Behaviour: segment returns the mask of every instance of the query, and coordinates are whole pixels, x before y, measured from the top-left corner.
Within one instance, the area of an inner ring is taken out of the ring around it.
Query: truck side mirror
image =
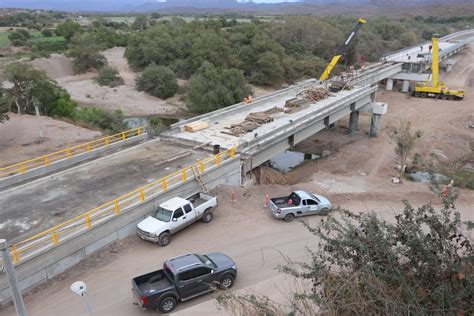
[[[172,221],[175,222],[177,221],[177,218],[172,218]]]

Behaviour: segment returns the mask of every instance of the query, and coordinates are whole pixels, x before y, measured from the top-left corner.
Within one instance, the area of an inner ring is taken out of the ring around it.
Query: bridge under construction
[[[40,162],[26,171],[19,163],[0,178],[0,183],[8,181],[0,195],[0,223],[0,232],[10,239],[10,252],[15,262],[22,290],[28,289],[50,279],[106,245],[133,234],[136,223],[149,213],[160,200],[202,189],[203,182],[207,190],[221,184],[244,185],[247,173],[267,160],[342,119],[349,117],[349,133],[357,132],[359,115],[364,112],[372,117],[368,135],[376,136],[383,116],[389,108],[389,104],[377,102],[376,95],[378,88],[375,84],[381,80],[387,80],[387,89],[394,87],[390,80],[415,81],[427,74],[413,72],[419,66],[406,66],[410,64],[426,65],[429,55],[420,58],[415,50],[429,52],[429,47],[424,43],[384,57],[380,62],[360,71],[349,74],[349,82],[347,86],[331,91],[331,82],[321,82],[315,79],[304,81],[270,94],[256,98],[250,103],[241,103],[175,124],[158,138],[141,143],[147,134],[141,131],[129,137],[137,137],[134,146],[91,161],[91,154],[103,149],[86,147],[77,156],[77,162],[67,150],[54,162],[41,156]],[[445,37],[442,49],[447,59],[462,50],[474,36],[474,31],[470,30]],[[0,302],[8,301],[10,295],[5,275],[0,275]],[[205,122],[206,128],[196,131],[189,131],[185,127],[198,122]],[[117,142],[126,142],[128,136],[119,135]],[[30,178],[26,176],[30,172],[39,172]],[[108,141],[104,139],[101,146],[109,146]]]

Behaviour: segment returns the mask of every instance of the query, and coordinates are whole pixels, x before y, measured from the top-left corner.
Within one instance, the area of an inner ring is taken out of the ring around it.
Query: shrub
[[[50,29],[43,29],[41,32],[41,34],[45,37],[52,37],[53,35],[53,31]]]
[[[98,76],[96,80],[99,85],[104,86],[115,87],[123,84],[124,82],[122,78],[120,77],[118,72],[116,69],[109,66],[103,66],[99,71]]]
[[[241,71],[234,69],[230,69],[218,68],[210,63],[205,62],[194,76],[189,81],[187,87],[186,103],[189,110],[195,113],[206,113],[221,108],[237,103],[242,102],[245,96],[249,95],[251,92],[250,88],[245,84],[245,79]]]
[[[123,114],[119,109],[112,113],[105,111],[99,108],[77,108],[74,114],[74,120],[81,121],[103,130],[107,131],[111,133],[117,133],[126,129],[126,125],[123,121]]]
[[[179,88],[175,74],[169,67],[153,65],[149,65],[151,66],[146,67],[141,76],[137,78],[136,82],[138,91],[144,91],[154,96],[164,99],[166,99],[176,94]]]
[[[75,35],[72,39],[73,46],[70,52],[70,56],[74,57],[73,63],[74,69],[76,73],[82,73],[88,71],[92,69],[97,69],[101,67],[106,64],[106,58],[99,53],[101,47],[97,43],[97,37],[93,34],[85,33]]]

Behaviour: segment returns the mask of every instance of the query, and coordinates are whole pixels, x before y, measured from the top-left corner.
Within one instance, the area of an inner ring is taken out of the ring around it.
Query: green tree
[[[79,24],[69,19],[57,25],[56,29],[55,31],[57,35],[62,36],[69,42],[73,37],[73,36],[82,31],[81,27]]]
[[[106,60],[104,56],[99,53],[101,49],[95,34],[87,33],[77,34],[71,39],[72,45],[69,55],[74,58],[73,63],[74,69],[76,73],[82,73],[88,71],[92,69],[97,69],[101,67],[106,64]]]
[[[260,57],[257,62],[257,66],[252,75],[251,76],[251,82],[256,84],[271,85],[281,84],[284,80],[285,70],[278,55],[272,52],[264,52]]]
[[[8,102],[6,99],[5,92],[3,88],[1,88],[0,91],[0,123],[4,123],[5,121],[9,120],[8,112],[9,110]]]
[[[136,30],[141,31],[145,30],[148,26],[149,24],[148,17],[144,15],[140,15],[136,16],[135,20],[131,26],[132,30]]]
[[[14,46],[24,46],[30,37],[30,33],[27,31],[23,29],[18,29],[18,30],[11,32],[8,34],[8,38]]]
[[[400,120],[397,126],[393,125],[388,127],[388,135],[395,143],[395,153],[397,154],[398,162],[400,167],[400,171],[399,175],[401,181],[402,180],[405,170],[408,159],[417,139],[422,136],[422,132],[419,130],[412,132],[411,127],[411,122],[407,120]]]
[[[245,96],[249,95],[251,92],[250,88],[245,84],[245,78],[240,70],[234,69],[217,68],[212,64],[208,62],[204,62],[203,64],[194,76],[192,76],[188,83],[187,88],[186,103],[189,110],[195,113],[205,113],[237,103],[242,102]]]
[[[99,71],[97,79],[96,79],[99,85],[104,86],[115,87],[123,84],[124,83],[123,79],[119,76],[119,72],[116,69],[109,66],[103,66]]]
[[[175,74],[169,67],[163,66],[151,65],[146,67],[141,76],[138,77],[136,81],[137,89],[140,91],[144,91],[151,95],[164,99],[166,99],[176,94],[179,88]]]
[[[294,277],[302,284],[300,288],[292,292],[290,306],[283,307],[274,303],[266,298],[253,295],[225,294],[218,298],[219,303],[236,315],[312,315],[316,313],[324,315],[457,315],[471,312],[474,305],[474,248],[465,224],[461,221],[461,217],[454,204],[457,193],[452,191],[447,198],[443,198],[441,208],[437,209],[429,204],[415,208],[405,201],[405,206],[393,219],[387,221],[378,217],[374,212],[355,214],[349,211],[341,210],[341,216],[330,216],[315,228],[303,223],[315,237],[315,250],[309,252],[310,259],[306,262],[292,262],[279,268],[281,271]],[[439,195],[440,191],[435,185],[432,191]]]
[[[53,35],[53,31],[50,29],[43,29],[41,32],[41,34],[45,37],[52,37]]]
[[[17,110],[18,114],[24,113],[35,114],[35,107],[39,108],[41,114],[51,116],[72,117],[76,104],[70,98],[69,94],[55,83],[48,78],[45,73],[34,69],[30,64],[22,63],[12,63],[7,66],[5,73],[7,80],[12,83],[12,88],[5,89],[5,93],[9,98],[11,103]]]

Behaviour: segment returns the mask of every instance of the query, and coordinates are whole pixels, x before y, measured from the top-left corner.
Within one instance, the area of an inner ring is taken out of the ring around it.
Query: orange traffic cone
[[[247,104],[248,102],[248,101],[247,97],[244,97],[244,104]]]
[[[268,208],[269,206],[269,195],[267,191],[266,195],[265,208]]]
[[[252,96],[250,95],[249,94],[248,99],[249,103],[252,103]]]
[[[236,203],[235,191],[233,190],[231,190],[231,203]]]

